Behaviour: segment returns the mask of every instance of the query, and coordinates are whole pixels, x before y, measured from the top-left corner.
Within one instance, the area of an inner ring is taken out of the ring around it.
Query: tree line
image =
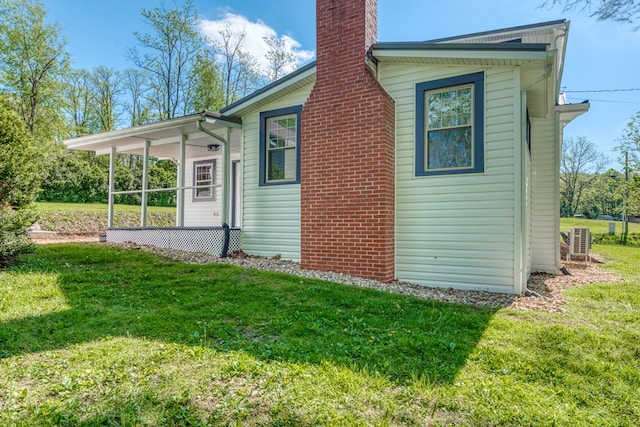
[[[99,65],[90,70],[73,68],[71,55],[66,51],[63,30],[58,23],[48,22],[45,7],[37,0],[0,0],[0,96],[9,103],[25,124],[44,156],[42,187],[38,197],[42,201],[105,202],[107,197],[108,159],[85,152],[66,152],[60,142],[65,139],[168,119],[207,110],[215,111],[282,76],[284,69],[296,69],[295,57],[285,49],[284,39],[271,36],[264,39],[268,48],[264,54],[268,66],[260,68],[258,59],[245,50],[246,32],[234,32],[230,27],[220,28],[218,42],[207,38],[195,28],[200,19],[192,0],[170,7],[163,4],[152,9],[142,8],[140,13],[148,31],[134,33],[135,44],[128,49],[126,55],[132,66],[124,70],[115,69],[107,65]],[[141,160],[130,156],[117,156],[119,190],[140,189],[141,177],[137,170]],[[175,187],[175,166],[167,161],[153,161],[150,167],[150,185],[161,187]],[[172,205],[175,201],[175,195],[159,193],[150,196],[149,204]],[[120,203],[137,203],[135,194],[120,197]]]
[[[192,0],[140,10],[147,31],[134,33],[135,44],[125,53],[132,66],[121,71],[103,63],[91,69],[73,68],[61,25],[47,19],[45,6],[39,0],[0,0],[0,260],[19,252],[29,245],[25,230],[36,219],[33,201],[90,202],[106,202],[108,192],[108,158],[88,152],[70,152],[64,148],[61,140],[164,120],[207,110],[214,111],[281,77],[285,71],[296,69],[296,59],[286,48],[285,39],[273,36],[265,37],[264,67],[259,66],[260,61],[245,49],[246,31],[233,31],[230,27],[221,28],[215,41],[206,38],[195,28],[200,19]],[[116,160],[116,189],[121,190],[141,189],[141,157],[119,155]],[[172,162],[151,159],[149,167],[149,185],[156,188],[176,187],[176,167]],[[175,192],[150,193],[148,203],[152,205],[175,206]],[[140,202],[137,195],[119,195],[116,203],[136,204]]]
[[[595,145],[585,137],[570,138],[563,141],[560,168],[560,215],[564,217],[579,215],[589,218],[596,218],[600,215],[608,215],[621,220],[624,213],[640,217],[640,112],[630,119],[614,151],[617,156],[616,160],[622,169],[605,168],[610,164],[610,159],[596,149]]]
[[[108,159],[88,152],[68,152],[60,141],[65,139],[168,119],[205,110],[216,110],[283,76],[285,70],[295,69],[296,59],[286,48],[285,40],[274,36],[265,38],[265,68],[245,49],[246,31],[234,32],[229,26],[219,30],[217,42],[206,38],[195,29],[199,19],[193,0],[140,10],[147,32],[134,33],[135,43],[126,53],[132,67],[120,71],[103,64],[90,69],[73,68],[71,55],[66,51],[63,30],[58,23],[48,21],[45,8],[38,0],[0,0],[0,259],[19,252],[29,244],[24,230],[36,220],[33,201],[106,202]],[[602,171],[606,162],[586,138],[564,141],[561,171],[561,213],[566,216],[584,212],[590,216],[620,213],[623,200],[628,212],[640,214],[640,112],[630,120],[616,150],[624,172]],[[580,8],[590,10],[598,18],[636,24],[640,16],[640,4],[636,1],[614,2],[603,1],[593,10],[589,0],[548,0],[545,5],[561,4],[565,9]],[[117,156],[116,186],[120,190],[141,189],[141,158],[134,156]],[[149,168],[150,185],[157,188],[176,186],[176,169],[174,163],[152,159]],[[150,195],[149,205],[175,205],[175,194],[169,192]],[[117,201],[121,203],[139,203],[135,195],[122,195]]]

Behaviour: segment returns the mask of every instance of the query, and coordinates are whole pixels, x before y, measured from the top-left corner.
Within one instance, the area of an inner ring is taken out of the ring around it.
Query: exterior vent
[[[590,233],[589,228],[583,227],[577,227],[571,229],[570,238],[570,256],[583,256],[587,258],[589,254],[590,244]]]

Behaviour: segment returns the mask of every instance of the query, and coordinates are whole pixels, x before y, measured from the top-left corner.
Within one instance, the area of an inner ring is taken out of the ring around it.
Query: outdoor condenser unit
[[[588,257],[589,253],[590,243],[590,233],[589,228],[583,227],[576,227],[571,229],[570,236],[570,256],[581,256]]]

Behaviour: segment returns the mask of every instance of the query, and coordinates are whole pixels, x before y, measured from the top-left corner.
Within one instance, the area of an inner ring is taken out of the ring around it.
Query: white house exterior
[[[557,272],[559,268],[559,163],[563,126],[589,109],[588,103],[561,105],[560,88],[569,25],[568,21],[556,21],[424,42],[371,44],[371,32],[375,33],[375,0],[351,0],[342,6],[362,11],[348,23],[336,22],[340,14],[322,7],[322,0],[317,2],[318,21],[338,25],[357,45],[338,73],[329,64],[342,61],[322,53],[323,46],[335,46],[333,32],[318,24],[318,60],[216,113],[204,113],[158,123],[64,141],[70,149],[92,150],[101,154],[134,153],[176,160],[178,172],[176,227],[170,230],[146,228],[143,202],[140,229],[116,229],[110,217],[109,241],[133,241],[222,254],[220,240],[227,229],[226,244],[252,255],[274,256],[300,261],[303,267],[341,272],[384,280],[401,280],[423,285],[521,294],[532,271]],[[370,84],[383,104],[365,99],[356,103],[350,81],[364,80],[363,93]],[[214,181],[198,180],[197,171],[206,172],[211,165]],[[206,196],[208,187],[216,197],[195,197],[200,192]],[[373,178],[378,172],[387,174],[376,184]],[[334,124],[340,135],[325,133]],[[379,117],[370,111],[384,104]]]

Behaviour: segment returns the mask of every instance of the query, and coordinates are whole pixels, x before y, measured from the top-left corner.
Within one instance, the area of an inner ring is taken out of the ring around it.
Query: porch
[[[68,149],[93,151],[98,155],[109,155],[109,178],[107,242],[121,243],[126,242],[197,252],[203,252],[222,257],[240,249],[241,217],[241,182],[240,178],[241,156],[241,120],[210,112],[196,114],[145,125],[104,133],[86,136],[64,141]],[[175,194],[175,227],[155,227],[149,220],[148,205],[150,194],[168,191]],[[120,154],[140,156],[142,165],[140,187],[133,190],[124,190],[117,188],[117,167],[116,160]],[[149,184],[149,170],[151,159],[170,160],[175,164],[177,180],[175,187],[163,188],[152,188]],[[122,227],[115,222],[117,198],[133,194],[140,202],[140,220],[138,227]]]

